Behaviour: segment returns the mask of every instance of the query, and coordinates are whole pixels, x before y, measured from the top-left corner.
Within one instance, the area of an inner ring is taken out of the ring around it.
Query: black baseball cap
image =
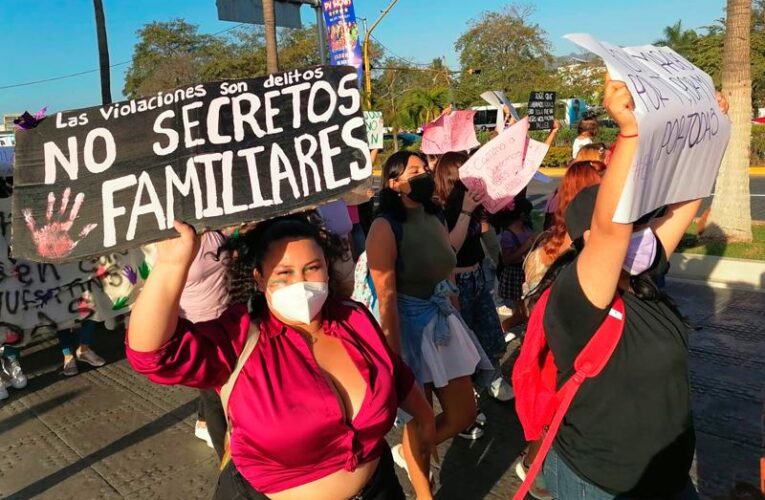
[[[597,196],[599,189],[599,185],[595,185],[586,188],[579,192],[573,199],[566,210],[565,217],[565,221],[568,233],[571,239],[575,241],[582,237],[586,231],[590,229],[592,219],[594,213]]]

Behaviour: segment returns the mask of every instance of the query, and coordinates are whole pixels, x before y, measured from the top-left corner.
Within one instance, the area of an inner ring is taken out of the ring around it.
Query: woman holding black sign
[[[405,499],[394,471],[392,456],[384,437],[393,425],[397,406],[413,415],[408,452],[421,471],[427,471],[428,458],[434,450],[434,422],[432,410],[414,381],[411,371],[389,348],[375,321],[361,305],[333,297],[332,260],[341,247],[337,240],[302,217],[293,216],[265,222],[232,243],[231,248],[243,262],[254,267],[254,278],[260,290],[247,305],[232,306],[216,320],[193,324],[178,317],[180,296],[190,266],[199,247],[199,239],[192,227],[176,221],[175,227],[182,237],[160,243],[157,262],[135,305],[126,342],[128,359],[135,369],[157,383],[219,389],[229,421],[230,461],[225,461],[215,498],[273,499],[278,500]],[[417,492],[419,498],[431,498],[428,484]]]

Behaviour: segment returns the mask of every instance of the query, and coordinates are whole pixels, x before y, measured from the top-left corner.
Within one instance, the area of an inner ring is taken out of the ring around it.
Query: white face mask
[[[318,315],[327,299],[329,292],[327,282],[299,282],[278,289],[272,292],[270,303],[273,310],[285,319],[303,324],[308,324]]]

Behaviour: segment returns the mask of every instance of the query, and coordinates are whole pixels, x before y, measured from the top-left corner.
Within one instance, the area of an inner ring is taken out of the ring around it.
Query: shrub
[[[751,165],[765,165],[765,125],[754,124],[752,128],[751,151]]]
[[[552,146],[543,160],[543,165],[547,167],[565,167],[571,158],[571,147],[558,147]]]

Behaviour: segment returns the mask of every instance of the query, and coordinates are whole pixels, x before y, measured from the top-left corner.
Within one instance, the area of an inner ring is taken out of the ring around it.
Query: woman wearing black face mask
[[[474,335],[467,328],[450,300],[455,299],[453,279],[457,259],[439,209],[433,202],[435,185],[424,158],[413,152],[399,152],[390,157],[383,168],[383,189],[380,195],[380,212],[371,227],[366,246],[369,270],[377,293],[382,330],[393,350],[400,353],[431,401],[433,392],[438,397],[443,411],[436,419],[436,444],[450,439],[473,423],[476,413],[471,377],[477,369],[492,370],[492,365]],[[404,457],[400,454],[402,446],[392,448],[394,459],[400,466],[405,467]],[[428,480],[415,471],[410,471],[413,484]],[[409,439],[405,431],[403,440]]]

